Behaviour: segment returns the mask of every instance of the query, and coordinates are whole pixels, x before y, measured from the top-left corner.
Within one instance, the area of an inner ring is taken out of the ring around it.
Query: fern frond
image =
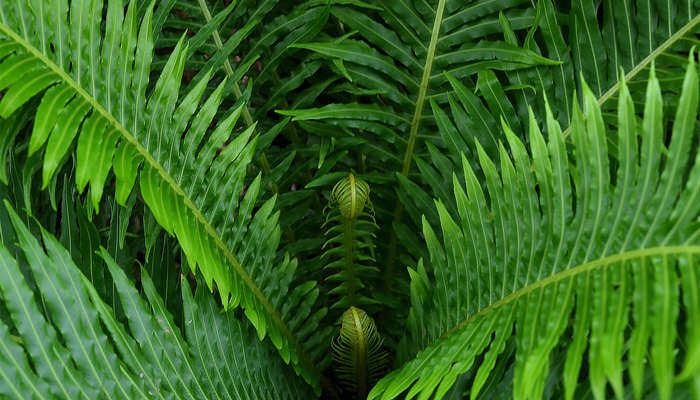
[[[424,108],[430,98],[444,98],[449,88],[445,83],[443,71],[452,71],[460,76],[486,68],[486,64],[495,70],[526,68],[541,64],[558,64],[531,51],[487,36],[495,32],[493,24],[478,22],[487,21],[498,8],[506,9],[514,5],[508,1],[492,1],[485,5],[470,2],[454,4],[441,0],[418,4],[399,2],[370,2],[383,10],[374,13],[362,5],[340,5],[332,7],[331,14],[355,34],[320,42],[302,43],[293,46],[315,52],[330,62],[340,60],[352,81],[349,85],[343,80],[336,80],[335,86],[345,85],[349,90],[337,91],[330,104],[323,107],[278,111],[298,121],[317,121],[328,126],[328,133],[338,140],[356,136],[368,136],[372,145],[359,147],[363,141],[349,148],[364,154],[368,169],[379,171],[392,177],[397,173],[407,176],[410,172],[415,154],[424,154],[423,142],[439,139],[428,127],[431,119]],[[386,190],[388,196],[377,203],[377,214],[389,218],[400,215],[393,190]],[[466,31],[473,43],[449,35]],[[534,18],[530,10],[525,17],[517,21],[530,24]],[[475,30],[468,29],[472,22],[478,26]]]
[[[388,353],[382,349],[382,339],[378,332],[373,319],[362,310],[355,307],[351,307],[343,313],[340,335],[332,341],[336,374],[343,384],[351,397],[357,399],[365,399],[370,389],[384,373],[388,364]]]
[[[208,85],[209,90],[214,90],[223,77],[227,77],[227,85],[224,91],[224,101],[246,102],[246,107],[242,112],[243,119],[248,126],[255,120],[259,121],[257,128],[262,134],[256,147],[254,162],[263,172],[262,188],[278,195],[278,204],[299,211],[280,213],[283,246],[287,244],[285,238],[304,238],[308,246],[315,240],[319,249],[323,242],[322,237],[309,237],[308,232],[316,233],[323,220],[320,214],[309,209],[309,199],[321,209],[322,203],[315,191],[291,193],[285,189],[299,186],[311,180],[312,168],[298,165],[306,161],[300,156],[310,150],[306,134],[293,125],[287,125],[290,119],[268,114],[274,108],[287,108],[291,105],[302,107],[313,103],[328,85],[315,83],[322,62],[302,50],[289,47],[293,43],[313,40],[326,25],[330,9],[328,1],[299,2],[295,3],[273,1],[241,0],[233,7],[225,2],[197,1],[177,1],[166,22],[167,40],[159,40],[155,47],[174,47],[185,28],[197,34],[190,39],[192,51],[186,62],[186,69],[205,70],[210,67],[215,71]],[[306,254],[296,244],[297,240],[290,240],[290,245],[283,248],[302,260]],[[247,29],[247,37],[233,49],[228,43]],[[321,267],[302,262],[301,267],[318,272]],[[202,77],[196,76],[188,85],[192,85]],[[220,61],[215,65],[211,63],[215,59]]]
[[[6,169],[7,161],[13,149],[17,137],[21,131],[29,121],[29,113],[16,113],[6,119],[0,119],[0,182],[6,185],[9,183],[8,173]]]
[[[336,204],[339,208],[341,216],[345,219],[349,220],[358,218],[362,213],[366,204],[369,200],[370,189],[368,184],[364,181],[355,177],[351,172],[348,176],[338,182],[334,187],[331,193],[331,203]]]
[[[426,101],[433,97],[444,97],[445,93],[443,71],[452,71],[460,76],[485,68],[485,62],[493,69],[503,70],[528,68],[534,65],[554,65],[559,64],[529,50],[501,41],[483,40],[465,44],[449,35],[463,30],[466,23],[492,13],[495,8],[512,6],[507,1],[491,2],[487,5],[473,4],[447,6],[448,1],[438,0],[428,8],[401,3],[377,3],[384,9],[375,20],[372,15],[351,7],[333,7],[332,14],[349,27],[356,30],[366,40],[345,39],[339,42],[304,43],[294,46],[313,51],[329,58],[343,60],[349,75],[358,87],[381,91],[393,104],[393,113],[402,118],[387,118],[381,108],[368,107],[362,110],[361,116],[351,116],[345,112],[334,112],[333,117],[353,120],[355,126],[381,136],[391,147],[396,146],[395,153],[403,155],[392,162],[397,164],[395,171],[407,176],[413,161],[416,141],[425,117],[424,112]],[[340,111],[354,104],[334,104],[318,109],[284,111],[283,114],[293,116],[295,120],[312,119],[328,119],[331,106]],[[407,131],[408,135],[398,143],[385,135],[389,131],[400,138],[396,131]],[[494,31],[487,28],[471,38],[480,38]],[[351,121],[336,121],[339,126],[351,126]],[[366,120],[382,121],[380,124],[360,123]],[[397,33],[408,33],[404,37]]]
[[[358,6],[333,7],[332,15],[347,26],[352,37],[296,45],[322,55],[328,62],[341,59],[352,82],[339,79],[336,84],[352,88],[333,97],[323,106],[282,112],[298,120],[315,120],[329,127],[324,133],[335,138],[366,137],[371,146],[362,143],[350,149],[363,155],[371,169],[394,175],[399,172],[424,187],[433,182],[425,178],[427,167],[411,177],[412,161],[423,160],[428,168],[438,171],[439,167],[429,165],[433,154],[427,148],[431,143],[441,152],[459,157],[474,137],[478,138],[491,158],[498,158],[497,140],[504,140],[497,124],[501,114],[517,132],[521,121],[527,121],[530,106],[538,117],[546,115],[542,94],[550,94],[550,108],[564,129],[571,125],[571,94],[581,86],[580,71],[602,103],[615,96],[619,87],[617,73],[622,66],[628,72],[627,79],[643,78],[651,62],[677,64],[675,56],[690,49],[682,40],[693,40],[700,20],[697,4],[691,0],[637,4],[630,0],[595,2],[589,0],[565,1],[473,1],[453,2],[433,0],[417,2],[370,2],[384,9],[376,14]],[[419,231],[419,227],[404,220],[402,210],[416,205],[398,204],[392,189],[387,198],[376,202],[378,214],[394,227],[385,263],[388,271],[394,270],[397,257],[410,253],[411,243],[421,240],[417,235],[403,235],[405,242],[396,240],[399,232]],[[449,108],[458,122],[451,138],[437,137],[435,126],[445,114],[434,110]],[[679,68],[663,69],[676,88],[684,75],[672,73]],[[460,96],[452,81],[461,82],[469,95]],[[470,161],[477,163],[477,154],[471,154]],[[342,168],[356,167],[351,161]],[[308,132],[319,136],[319,128]],[[389,272],[388,279],[394,279],[396,275]],[[398,194],[405,200],[410,194]],[[419,213],[430,213],[424,207]],[[355,103],[363,104],[360,111]]]
[[[542,51],[555,58],[564,61],[563,65],[506,72],[504,81],[488,71],[479,71],[475,89],[471,80],[461,80],[451,75],[446,75],[454,92],[448,96],[452,119],[461,121],[456,127],[445,119],[448,109],[434,101],[431,105],[446,146],[452,155],[457,155],[476,136],[491,157],[498,158],[496,142],[499,138],[498,120],[502,115],[514,130],[519,131],[521,122],[528,119],[528,107],[532,108],[539,122],[546,112],[542,94],[549,95],[550,109],[563,127],[565,136],[569,136],[571,117],[569,106],[572,100],[571,95],[581,83],[574,71],[579,71],[588,82],[596,82],[593,89],[601,106],[616,98],[620,87],[618,74],[621,67],[628,71],[625,77],[635,99],[643,103],[643,84],[648,76],[650,64],[657,63],[657,73],[663,73],[664,90],[678,95],[684,74],[681,60],[689,50],[700,19],[697,15],[697,7],[688,2],[680,8],[660,9],[649,5],[636,9],[627,1],[607,2],[598,12],[603,21],[602,28],[590,17],[592,7],[584,2],[573,2],[569,17],[575,30],[569,32],[570,53],[566,46],[565,31],[560,27],[562,16],[558,12],[560,5],[541,0],[536,7],[538,25],[529,31],[523,46],[539,51],[538,39],[541,34],[545,45]],[[500,22],[505,41],[517,45],[518,40],[510,19],[502,13]],[[638,32],[638,26],[646,26],[647,32]],[[657,32],[661,25],[668,29]]]
[[[4,320],[0,326],[0,393],[3,397],[19,399],[35,398],[194,399],[209,398],[214,399],[250,397],[296,399],[313,397],[312,389],[299,378],[285,373],[287,367],[276,355],[269,343],[260,342],[255,331],[232,310],[223,313],[203,285],[198,288],[194,297],[186,279],[182,279],[182,297],[185,309],[184,333],[174,323],[146,270],[142,270],[141,282],[148,301],[142,298],[122,270],[103,248],[102,255],[116,286],[128,320],[128,330],[116,320],[114,312],[99,296],[95,288],[72,261],[68,252],[47,231],[42,231],[43,245],[32,235],[16,213],[8,206],[19,244],[27,259],[48,314],[42,313],[35,297],[17,263],[4,245],[0,244],[0,291],[4,305],[9,312],[11,327]]]
[[[326,230],[325,234],[328,239],[324,244],[323,249],[328,248],[321,257],[325,264],[325,268],[339,271],[327,277],[326,281],[339,282],[337,286],[328,292],[331,295],[340,297],[330,308],[366,307],[378,303],[369,292],[370,287],[365,284],[375,278],[379,269],[373,264],[376,262],[374,254],[376,224],[370,210],[364,210],[369,202],[370,188],[366,182],[350,173],[333,187],[330,198],[329,209],[324,226]]]
[[[45,147],[42,174],[44,188],[52,180],[76,139],[76,184],[81,193],[89,183],[94,208],[98,208],[109,171],[113,168],[116,179],[116,197],[120,204],[125,203],[138,177],[141,195],[160,225],[169,233],[177,237],[191,267],[199,269],[211,291],[215,286],[226,308],[242,306],[261,339],[268,335],[284,360],[292,362],[298,372],[318,389],[320,374],[314,363],[314,339],[330,334],[329,330],[313,331],[326,309],[313,306],[299,307],[316,299],[315,283],[307,282],[291,287],[297,262],[286,258],[278,262],[276,254],[280,236],[274,197],[260,205],[253,217],[261,182],[260,175],[246,185],[246,170],[253,156],[257,139],[253,135],[254,126],[234,135],[241,107],[226,112],[213,131],[208,129],[221,104],[226,81],[222,81],[214,92],[203,98],[210,71],[182,98],[178,96],[188,47],[183,37],[179,40],[156,82],[149,86],[154,40],[152,27],[162,22],[154,20],[152,2],[139,22],[134,1],[124,10],[121,0],[108,0],[104,25],[100,17],[105,5],[101,0],[55,1],[56,8],[49,9],[43,0],[31,3],[2,0],[0,4],[1,89],[7,89],[0,103],[0,116],[8,117],[31,97],[42,94],[29,144],[30,156]]]
[[[279,97],[291,88],[278,87],[281,79],[286,79],[288,75],[284,71],[286,64],[295,65],[297,60],[291,60],[298,50],[288,47],[296,42],[309,40],[317,35],[325,25],[329,15],[328,2],[304,2],[281,14],[278,10],[288,6],[273,0],[258,1],[218,2],[203,1],[174,1],[173,12],[169,14],[165,22],[166,31],[156,44],[157,48],[174,47],[184,31],[196,32],[191,41],[191,55],[186,62],[186,68],[194,71],[223,70],[223,74],[215,74],[208,85],[212,91],[225,75],[228,79],[225,93],[232,93],[238,100],[243,94],[241,86],[255,85],[256,89],[250,92],[246,101],[254,115],[244,117],[249,124],[255,119],[265,122],[262,118],[269,109],[287,100]],[[258,93],[270,93],[276,89],[283,92],[274,97],[258,96]],[[165,60],[156,61],[156,67],[164,65]],[[202,76],[193,79],[190,85],[196,84]],[[305,80],[292,74],[289,78]],[[251,104],[268,104],[260,108]]]
[[[659,82],[652,70],[647,90],[643,121],[639,126],[628,87],[623,80],[618,103],[617,162],[612,163],[605,126],[595,93],[584,84],[583,95],[586,120],[576,102],[572,109],[573,160],[567,154],[561,129],[549,107],[546,117],[549,139],[545,141],[531,112],[529,123],[530,153],[507,125],[503,125],[511,154],[500,144],[500,172],[478,141],[476,147],[488,191],[484,192],[467,159],[462,158],[466,187],[454,176],[453,182],[458,214],[456,221],[441,202],[436,201],[443,237],[440,241],[430,225],[424,222],[424,231],[434,269],[434,284],[420,267],[412,275],[414,330],[405,340],[415,343],[436,340],[408,363],[379,382],[368,397],[390,399],[410,388],[406,398],[442,398],[459,376],[472,368],[471,397],[477,397],[509,338],[515,339],[516,351],[512,388],[514,398],[541,398],[554,349],[561,345],[566,353],[564,365],[554,378],[563,384],[558,396],[568,399],[576,397],[583,354],[587,351],[589,388],[595,398],[607,398],[607,384],[618,399],[632,392],[637,399],[645,395],[645,371],[651,370],[655,384],[651,389],[661,399],[671,399],[675,385],[700,374],[698,322],[694,316],[700,306],[697,296],[700,228],[696,222],[700,211],[697,150],[690,145],[697,139],[698,75],[692,52],[670,136],[664,132],[662,99]],[[572,319],[572,336],[563,335]]]

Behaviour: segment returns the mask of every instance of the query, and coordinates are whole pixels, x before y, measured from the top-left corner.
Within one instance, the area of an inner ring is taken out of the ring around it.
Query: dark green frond
[[[298,121],[313,120],[329,127],[323,134],[337,139],[361,138],[349,150],[363,155],[363,165],[390,177],[400,173],[423,188],[432,183],[429,169],[441,170],[441,165],[425,166],[418,175],[411,172],[414,161],[436,162],[428,146],[433,145],[451,162],[459,164],[459,154],[466,151],[473,138],[478,138],[491,158],[498,159],[497,141],[505,139],[498,127],[502,115],[517,133],[523,122],[528,120],[528,108],[532,108],[541,123],[545,114],[544,95],[548,96],[553,114],[567,132],[572,119],[569,108],[574,90],[581,87],[581,76],[589,82],[600,103],[616,97],[619,87],[618,73],[621,67],[628,71],[627,81],[644,81],[652,60],[670,68],[659,69],[668,80],[668,89],[679,87],[684,73],[677,67],[679,55],[685,55],[695,40],[700,20],[697,4],[691,0],[662,2],[606,1],[501,0],[456,2],[431,0],[414,2],[369,2],[383,9],[378,13],[360,6],[334,6],[331,13],[346,29],[338,38],[294,45],[317,54],[329,63],[342,60],[345,72],[336,71],[335,88],[325,106],[284,111]],[[393,225],[384,260],[388,271],[396,271],[396,260],[410,252],[411,243],[421,239],[415,235],[402,235],[405,240],[397,240],[399,232],[417,231],[421,228],[406,220],[404,210],[420,205],[404,203],[412,194],[396,194],[395,181],[391,180],[386,190],[375,187],[377,216],[381,226]],[[459,122],[453,129],[446,129],[445,116]],[[353,157],[340,168],[359,168]],[[477,154],[468,154],[469,161],[477,165]],[[322,136],[317,127],[307,133]],[[430,210],[419,207],[419,212],[429,214]],[[397,274],[389,273],[386,279],[395,279]],[[441,187],[450,186],[443,178]],[[449,200],[440,196],[450,208]]]
[[[102,256],[114,281],[128,321],[128,328],[117,321],[113,309],[102,300],[89,280],[72,261],[68,252],[48,232],[42,231],[43,246],[29,231],[12,209],[8,207],[19,242],[41,294],[41,307],[15,260],[0,243],[0,293],[11,318],[11,325],[0,324],[0,393],[3,397],[19,399],[37,398],[88,399],[104,398],[121,399],[202,399],[277,398],[296,399],[313,397],[312,389],[299,378],[285,374],[286,366],[269,343],[259,341],[255,330],[233,310],[222,313],[204,285],[199,285],[194,298],[187,280],[182,279],[182,297],[185,309],[184,327],[177,326],[145,270],[141,271],[141,282],[148,300],[141,297],[122,270],[103,248]]]

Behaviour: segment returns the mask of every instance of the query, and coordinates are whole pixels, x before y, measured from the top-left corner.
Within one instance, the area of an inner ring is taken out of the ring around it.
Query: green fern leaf
[[[30,263],[31,273],[42,295],[41,301],[48,313],[43,313],[17,262],[9,253],[4,244],[0,244],[0,293],[10,318],[0,324],[0,393],[3,398],[23,399],[32,398],[192,399],[273,398],[297,399],[313,397],[312,388],[296,376],[287,374],[287,367],[276,355],[269,343],[260,342],[254,329],[233,310],[222,313],[203,283],[199,285],[194,298],[187,280],[182,279],[182,296],[185,309],[185,333],[176,325],[145,270],[141,271],[141,280],[147,299],[142,298],[130,280],[103,248],[102,256],[113,279],[128,320],[128,330],[116,320],[113,309],[103,302],[94,287],[73,262],[68,252],[46,230],[42,231],[43,245],[32,235],[16,213],[7,206],[21,248]],[[10,336],[15,331],[19,337]]]
[[[543,138],[532,112],[529,125],[530,153],[507,125],[503,126],[511,154],[500,144],[500,172],[477,141],[476,147],[488,192],[483,191],[467,159],[463,159],[465,186],[454,176],[454,190],[458,213],[456,222],[441,202],[436,202],[442,229],[442,241],[424,219],[424,231],[434,269],[434,284],[422,274],[413,273],[413,324],[422,323],[405,340],[425,343],[425,328],[436,341],[376,385],[369,398],[391,399],[408,389],[407,398],[442,398],[460,375],[471,369],[476,371],[470,397],[478,396],[508,338],[513,335],[517,349],[512,385],[513,398],[542,398],[554,348],[562,345],[566,351],[565,362],[556,379],[563,384],[560,395],[568,399],[577,397],[583,353],[587,351],[589,388],[595,398],[608,398],[607,384],[618,399],[632,392],[638,399],[650,390],[663,399],[671,399],[675,384],[700,373],[697,352],[700,345],[694,313],[698,308],[697,293],[698,255],[698,175],[700,168],[689,146],[698,133],[695,127],[698,110],[698,76],[692,52],[667,146],[664,137],[661,91],[653,70],[648,84],[643,123],[638,126],[628,86],[622,81],[618,109],[618,164],[611,164],[605,127],[596,95],[585,84],[583,96],[587,120],[575,102],[572,111],[573,159],[569,159],[560,127],[549,108],[547,114],[548,142]],[[644,388],[645,371],[652,371],[654,388]],[[573,338],[563,337],[571,317],[573,321]],[[682,311],[687,326],[677,329]],[[680,342],[687,351],[678,354]],[[419,288],[430,284],[430,291]]]
[[[180,99],[179,94],[188,47],[183,37],[179,40],[156,82],[149,83],[154,44],[153,28],[162,25],[150,4],[139,21],[134,1],[125,10],[120,0],[107,1],[105,24],[100,23],[105,4],[99,0],[69,2],[60,0],[50,9],[43,1],[19,2],[4,0],[0,3],[0,42],[4,51],[0,60],[0,88],[8,88],[0,102],[0,116],[8,117],[32,96],[42,95],[29,145],[29,155],[37,154],[44,147],[42,169],[43,187],[47,187],[68,155],[76,138],[76,184],[81,192],[89,184],[93,206],[97,211],[110,167],[116,176],[116,195],[120,204],[124,205],[138,178],[141,195],[158,222],[168,233],[177,237],[191,267],[201,272],[210,291],[215,286],[226,308],[242,307],[262,339],[268,335],[285,361],[291,361],[299,373],[318,389],[321,376],[312,358],[314,338],[330,334],[329,330],[303,330],[304,324],[316,326],[325,309],[321,307],[304,308],[305,314],[292,314],[299,304],[316,299],[316,289],[303,282],[300,286],[307,290],[296,290],[292,285],[297,262],[288,258],[277,261],[275,252],[280,235],[274,197],[264,202],[253,216],[261,181],[260,175],[249,183],[243,196],[247,168],[254,154],[257,138],[253,137],[254,125],[239,133],[233,132],[243,107],[228,110],[212,132],[208,129],[221,105],[226,80],[205,98],[210,71]]]

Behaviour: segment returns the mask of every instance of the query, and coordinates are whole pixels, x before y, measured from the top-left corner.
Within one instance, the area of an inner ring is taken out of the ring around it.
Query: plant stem
[[[434,22],[429,45],[424,66],[423,75],[419,87],[419,91],[411,124],[409,136],[402,164],[401,175],[408,176],[412,163],[415,145],[421,122],[433,64],[444,12],[446,0],[440,0],[436,9]],[[393,214],[393,218],[387,255],[388,259],[384,272],[384,280],[385,286],[387,289],[394,271],[397,254],[398,241],[393,227],[400,222],[403,214],[403,208],[399,199],[397,199]]]
[[[211,21],[212,17],[205,0],[198,0],[199,6],[205,17],[207,24]],[[223,43],[217,28],[212,33],[213,38],[218,50],[223,49]],[[252,125],[254,121],[246,104],[243,110],[243,116],[247,126]],[[224,60],[224,66],[227,76],[233,77],[234,72],[229,60],[228,57]],[[237,100],[243,95],[237,82],[232,82],[233,90]]]
[[[356,274],[354,262],[354,219],[344,219],[344,227],[343,244],[345,253],[344,258],[345,279],[347,288],[348,306],[355,306],[355,300],[357,291],[356,278]]]
[[[413,117],[406,149],[403,160],[401,174],[405,176],[409,172],[412,162],[414,148],[420,125],[422,116],[434,59],[445,6],[447,0],[440,0],[437,9],[434,23],[423,72]]]
[[[367,339],[364,334],[362,322],[356,308],[351,306],[350,311],[352,312],[355,329],[357,333],[356,346],[353,353],[355,370],[355,374],[357,381],[357,399],[366,399],[369,390],[368,385],[368,371],[369,367],[367,359],[368,350]]]
[[[544,288],[549,285],[553,285],[568,279],[570,280],[578,276],[595,270],[613,265],[625,265],[626,261],[649,258],[656,256],[681,255],[695,255],[700,254],[700,246],[688,245],[681,245],[679,246],[661,246],[645,248],[622,252],[572,267],[562,271],[524,287],[493,303],[468,317],[442,334],[439,339],[443,339],[479,318],[484,316],[495,309],[502,307],[515,302],[521,298],[528,295],[536,290]]]

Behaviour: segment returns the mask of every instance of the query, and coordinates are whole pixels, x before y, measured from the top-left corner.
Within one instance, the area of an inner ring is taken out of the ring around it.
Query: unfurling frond
[[[334,369],[337,376],[343,384],[344,388],[351,397],[358,400],[364,400],[369,390],[385,372],[389,361],[388,354],[382,347],[383,341],[376,328],[374,320],[362,310],[355,307],[351,307],[343,314],[340,335],[331,342],[334,355]]]
[[[324,225],[328,239],[323,247],[328,249],[322,256],[326,269],[338,271],[326,279],[333,282],[339,282],[337,286],[328,293],[341,297],[333,304],[332,308],[343,309],[354,306],[366,306],[377,303],[369,293],[367,283],[377,276],[378,269],[374,265],[375,261],[374,252],[374,240],[377,227],[370,210],[365,210],[365,206],[369,201],[369,184],[349,173],[349,175],[337,183],[333,189],[329,206],[329,211]]]
[[[369,199],[370,189],[368,184],[364,181],[355,177],[351,172],[347,177],[339,181],[334,187],[331,194],[331,202],[337,205],[342,216],[346,219],[355,219],[362,214],[366,203]]]

